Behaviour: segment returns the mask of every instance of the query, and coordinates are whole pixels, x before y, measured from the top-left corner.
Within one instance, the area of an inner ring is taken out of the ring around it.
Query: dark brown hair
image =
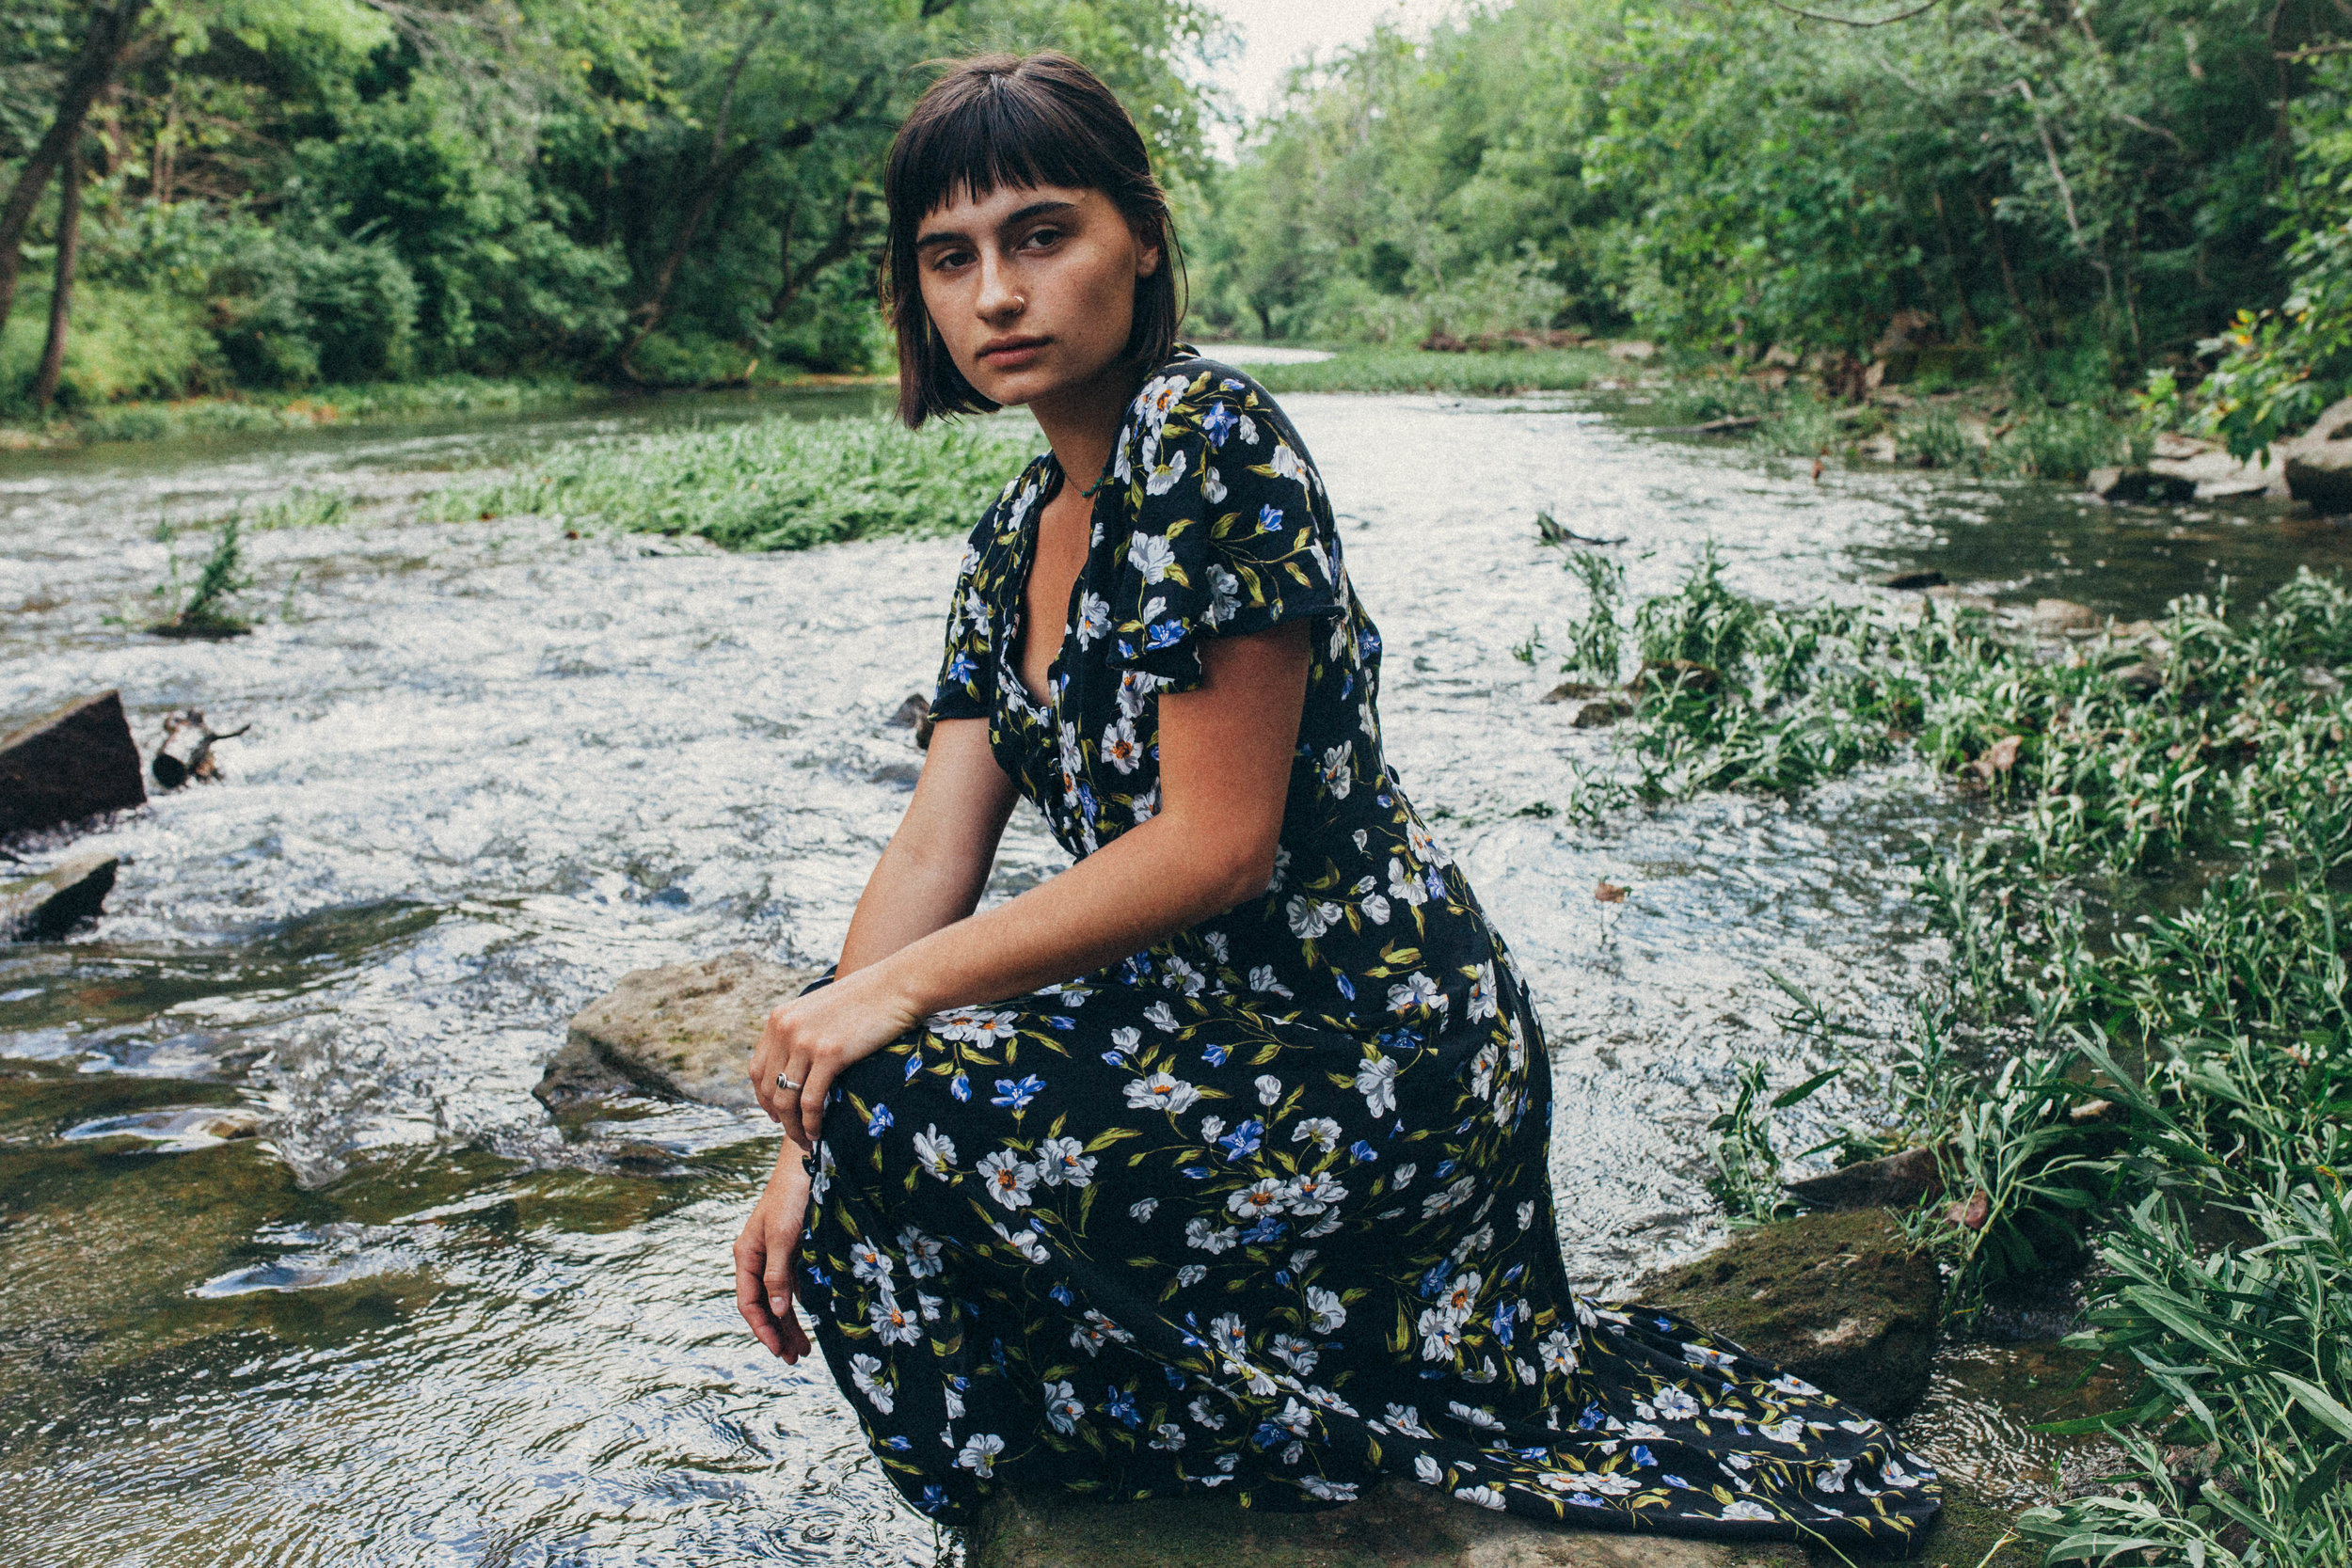
[[[1142,245],[1160,248],[1159,265],[1136,282],[1134,321],[1124,356],[1140,373],[1167,359],[1184,310],[1178,280],[1183,264],[1166,194],[1152,173],[1145,143],[1127,111],[1098,77],[1068,55],[1043,52],[1024,56],[997,53],[958,61],[923,95],[897,134],[884,174],[890,246],[883,299],[897,335],[899,417],[912,429],[934,416],[994,411],[998,405],[980,395],[957,370],[922,302],[914,245],[921,220],[960,190],[982,200],[998,188],[1047,186],[1100,190],[1116,205]]]

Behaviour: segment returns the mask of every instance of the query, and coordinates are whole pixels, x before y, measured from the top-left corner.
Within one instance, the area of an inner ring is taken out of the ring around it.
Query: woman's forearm
[[[836,967],[836,975],[846,977],[971,914],[982,893],[1015,795],[991,753],[985,722],[957,720],[938,726],[910,808],[876,865],[861,895]]]
[[[1121,836],[1060,874],[986,912],[959,919],[897,949],[882,959],[875,978],[903,996],[922,1014],[1000,999],[1071,978],[1120,960],[1263,890],[1264,878],[1230,852],[1218,835],[1165,814]]]

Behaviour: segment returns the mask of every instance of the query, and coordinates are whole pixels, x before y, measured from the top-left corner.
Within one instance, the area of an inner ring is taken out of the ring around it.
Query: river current
[[[776,1148],[760,1119],[637,1100],[560,1127],[531,1094],[571,1014],[628,969],[743,946],[797,963],[827,960],[920,765],[893,711],[930,683],[959,541],[896,539],[758,557],[523,517],[426,525],[412,499],[464,468],[677,421],[850,412],[874,399],[852,392],[785,402],[714,399],[489,420],[0,458],[0,730],[88,690],[119,687],[143,744],[183,706],[247,734],[219,747],[225,779],[159,799],[92,837],[126,860],[103,920],[66,942],[0,949],[0,1558],[56,1565],[931,1562],[934,1535],[882,1482],[820,1365],[771,1362],[735,1317],[726,1249]],[[1912,846],[1959,825],[1966,808],[1931,778],[1887,769],[1789,801],[1730,797],[1583,823],[1560,809],[1611,742],[1542,697],[1557,660],[1512,650],[1582,608],[1534,514],[1611,539],[1635,595],[1670,585],[1711,539],[1737,587],[1783,599],[1868,594],[1872,578],[1924,565],[2005,602],[2058,594],[2133,617],[2233,573],[2249,599],[2292,571],[2352,555],[2336,531],[2288,533],[2274,507],[2105,508],[2047,486],[1807,467],[1730,445],[1653,436],[1606,396],[1502,400],[1315,395],[1284,400],[1328,479],[1354,580],[1384,633],[1389,754],[1518,954],[1542,1005],[1560,1101],[1551,1164],[1571,1274],[1600,1287],[1695,1250],[1721,1230],[1703,1183],[1709,1118],[1748,1056],[1788,1083],[1818,1066],[1781,1023],[1777,973],[1851,1016],[1899,1012],[1939,954],[1907,904]],[[219,644],[144,637],[154,585],[206,535],[160,541],[156,525],[253,511],[298,487],[349,497],[351,522],[251,533],[253,635]],[[1963,1367],[1943,1380],[1913,1442],[2022,1497],[2051,1457],[1967,1395]],[[993,889],[1006,895],[1053,874],[1063,859],[1025,809],[1009,833]],[[213,1105],[258,1112],[262,1136],[223,1141],[169,1114]],[[1804,1110],[1820,1125],[1879,1092],[1864,1071]]]

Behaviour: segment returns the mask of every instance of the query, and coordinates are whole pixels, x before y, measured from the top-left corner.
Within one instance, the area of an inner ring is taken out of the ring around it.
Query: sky
[[[1362,40],[1381,20],[1393,21],[1412,32],[1422,31],[1454,6],[1454,0],[1209,0],[1210,7],[1224,15],[1239,32],[1242,48],[1215,71],[1211,82],[1228,92],[1251,116],[1262,114],[1271,105],[1285,70],[1311,50],[1327,55],[1337,46]]]

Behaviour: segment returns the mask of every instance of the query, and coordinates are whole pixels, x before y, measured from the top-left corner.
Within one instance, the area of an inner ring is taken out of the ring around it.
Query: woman
[[[763,1103],[792,1140],[735,1247],[739,1308],[764,1344],[789,1362],[807,1353],[797,1296],[891,1481],[916,1508],[953,1523],[1003,1482],[1123,1498],[1211,1489],[1278,1510],[1352,1499],[1383,1474],[1409,1476],[1489,1507],[1609,1528],[1883,1544],[1909,1541],[1936,1509],[1931,1480],[1875,1422],[1667,1315],[1603,1310],[1569,1291],[1545,1180],[1550,1085],[1533,1002],[1459,870],[1419,819],[1379,746],[1379,636],[1349,584],[1325,489],[1290,421],[1252,380],[1180,344],[1169,214],[1135,126],[1102,84],[1066,56],[970,60],[933,86],[900,132],[886,176],[903,419],[1026,405],[1052,446],[1008,486],[973,532],[952,604],[928,758],[910,808],[862,895],[833,980],[773,1012],[751,1066]],[[974,912],[1015,797],[1034,800],[1076,863],[1010,901]]]

